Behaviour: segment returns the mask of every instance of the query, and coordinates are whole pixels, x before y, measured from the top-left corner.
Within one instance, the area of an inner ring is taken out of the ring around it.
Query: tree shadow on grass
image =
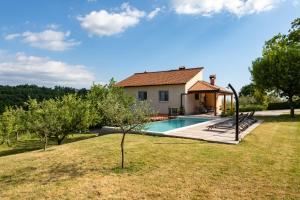
[[[4,150],[0,151],[0,157],[5,156],[21,153],[37,150],[42,148],[42,142],[37,139],[26,139],[28,140],[17,141],[15,145],[10,148],[12,149]]]
[[[22,139],[18,141],[9,149],[0,151],[0,157],[16,154],[21,153],[32,151],[36,150],[43,149],[43,143],[37,138],[25,138],[27,139]],[[78,141],[95,137],[95,135],[91,134],[82,134],[82,136],[78,136],[78,134],[77,133],[75,137],[73,136],[70,137],[65,139],[61,145]],[[55,139],[52,138],[49,140],[48,147],[57,145],[57,143]]]
[[[281,122],[300,122],[300,116],[299,114],[294,117],[295,118],[290,117],[290,115],[286,114],[287,115],[273,116],[260,116],[254,117],[258,119],[264,120],[264,123],[268,123]]]
[[[146,163],[142,161],[130,162],[129,160],[128,164],[126,161],[123,169],[120,165],[121,164],[116,164],[115,167],[105,167],[100,170],[102,174],[131,174],[139,172],[144,170],[144,168],[146,165]]]
[[[30,166],[18,169],[9,174],[7,174],[0,176],[0,181],[5,184],[12,185],[17,185],[29,183],[35,183],[37,182],[42,185],[46,185],[46,184],[64,180],[69,180],[82,176],[87,172],[82,169],[71,163],[72,164],[63,164],[59,163],[57,164],[51,165],[50,167],[45,170],[38,171],[38,167]]]
[[[71,180],[76,178],[81,177],[92,172],[94,173],[107,175],[112,174],[132,174],[144,171],[145,163],[143,162],[130,162],[126,163],[123,169],[118,165],[116,163],[115,167],[98,167],[100,168],[86,167],[82,166],[78,163],[70,162],[72,163],[56,163],[42,167],[40,166],[27,166],[16,169],[11,172],[0,175],[0,182],[4,185],[14,186],[23,184],[32,183],[42,185],[46,185],[52,183]]]

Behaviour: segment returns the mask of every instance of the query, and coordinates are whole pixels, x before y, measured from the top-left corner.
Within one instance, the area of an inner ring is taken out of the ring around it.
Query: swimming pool
[[[167,120],[147,123],[144,129],[144,131],[161,133],[175,129],[184,127],[208,121],[210,119],[200,118],[195,118],[183,117],[178,117],[178,118]]]

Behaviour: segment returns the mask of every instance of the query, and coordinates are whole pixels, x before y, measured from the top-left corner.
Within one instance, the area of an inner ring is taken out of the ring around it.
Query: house
[[[140,100],[148,100],[150,103],[157,112],[161,114],[172,114],[179,112],[182,114],[196,114],[208,112],[212,112],[216,115],[221,113],[223,109],[226,110],[226,96],[231,96],[231,108],[232,106],[232,92],[222,87],[215,85],[216,79],[216,75],[210,75],[210,83],[203,81],[203,67],[190,68],[180,67],[178,69],[174,70],[151,72],[136,73],[129,77],[117,83],[117,86],[123,87],[126,93],[135,97]]]

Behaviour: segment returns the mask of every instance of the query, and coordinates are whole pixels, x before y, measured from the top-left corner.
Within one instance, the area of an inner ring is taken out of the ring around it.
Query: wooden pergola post
[[[216,117],[217,113],[217,94],[215,91],[214,96],[214,114]]]
[[[225,115],[226,111],[226,94],[224,94],[224,100],[223,105],[224,103],[223,108],[224,110],[223,111]]]
[[[231,93],[231,111],[233,111],[233,95]]]

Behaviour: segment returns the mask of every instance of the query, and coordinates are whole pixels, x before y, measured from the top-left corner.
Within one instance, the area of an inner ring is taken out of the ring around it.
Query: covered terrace
[[[197,109],[199,109],[199,113],[212,112],[213,112],[215,116],[220,113],[217,112],[220,111],[226,111],[226,103],[227,103],[226,99],[230,96],[230,108],[232,111],[233,107],[233,93],[225,88],[224,88],[214,85],[214,77],[210,77],[211,79],[211,83],[210,83],[203,81],[199,81],[194,84],[188,91],[188,94],[195,94],[195,99],[199,100],[198,101],[197,103],[198,105]]]

